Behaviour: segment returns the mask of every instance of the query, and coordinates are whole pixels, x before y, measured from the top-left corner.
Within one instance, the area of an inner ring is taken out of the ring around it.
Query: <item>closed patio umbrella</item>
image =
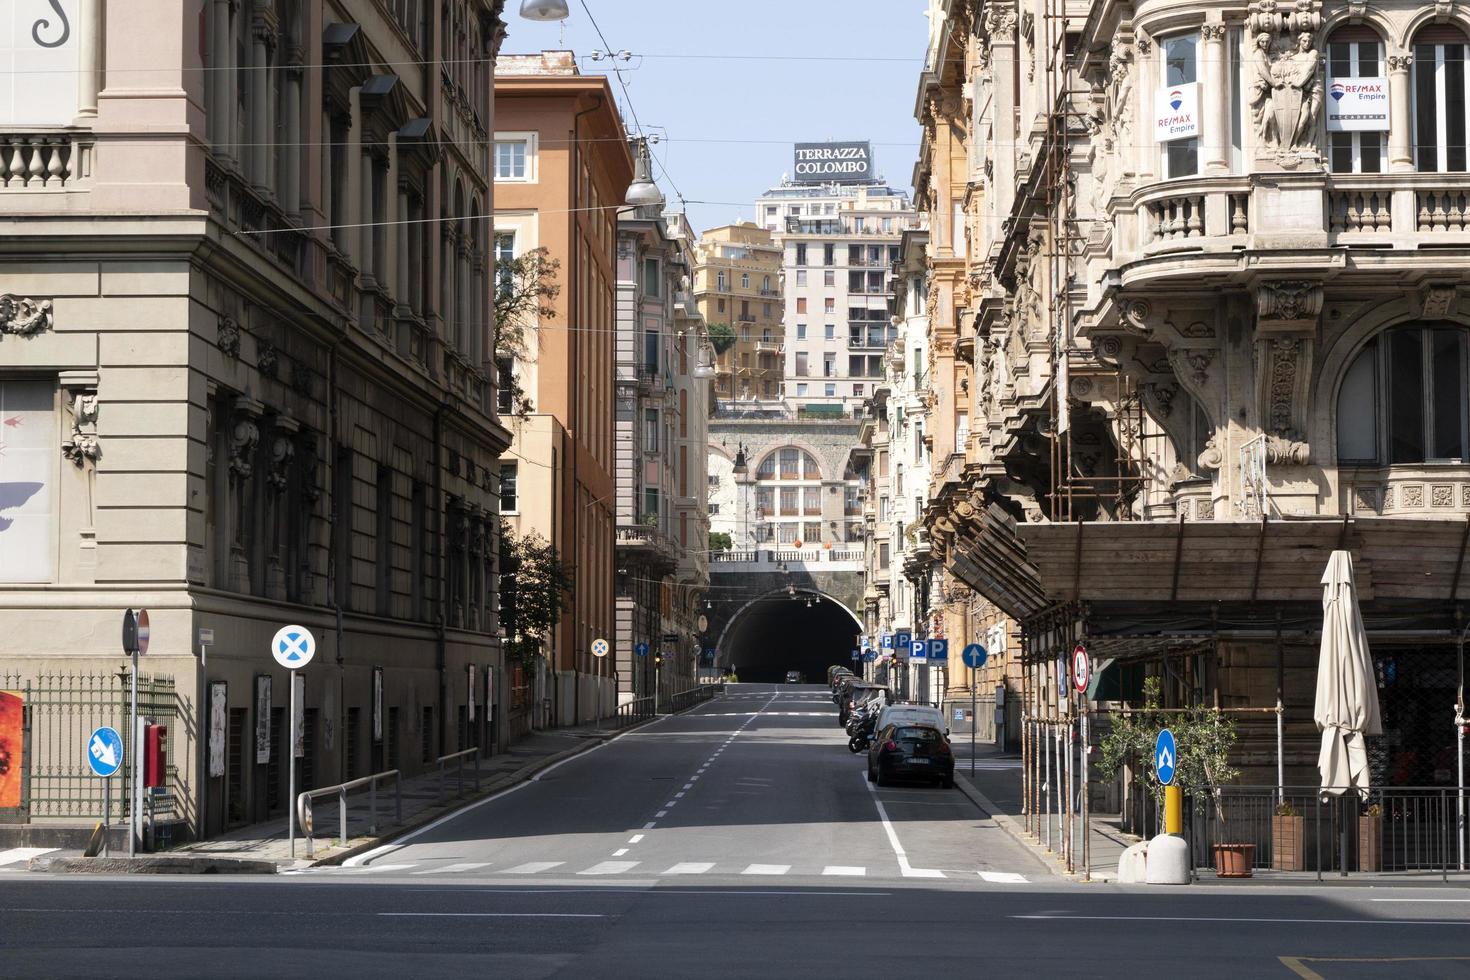
[[[1314,719],[1323,736],[1318,762],[1323,793],[1344,794],[1351,786],[1366,800],[1370,788],[1365,736],[1382,734],[1382,729],[1375,677],[1358,603],[1350,553],[1340,550],[1333,552],[1322,578],[1324,615],[1318,671]]]

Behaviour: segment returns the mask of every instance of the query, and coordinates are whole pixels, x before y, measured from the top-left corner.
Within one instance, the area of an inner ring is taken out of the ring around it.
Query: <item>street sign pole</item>
[[[103,828],[102,848],[101,853],[104,858],[109,857],[110,817],[111,787],[111,777],[104,778],[104,803],[102,824]]]
[[[970,767],[972,778],[976,772],[976,730],[978,726],[977,699],[977,668],[971,666],[971,672],[970,683],[972,698],[971,727],[971,754]]]
[[[288,772],[288,833],[289,855],[294,861],[295,855],[296,799],[296,763],[295,742],[296,732],[295,727],[298,709],[297,698],[296,669],[291,669],[289,682],[291,694],[289,717],[289,736],[287,750],[289,759]]]
[[[139,825],[139,815],[141,811],[141,793],[142,771],[138,735],[138,689],[139,653],[136,647],[131,651],[132,667],[130,709],[130,727],[133,749],[131,754],[132,764],[130,772],[129,833],[129,857],[136,856],[138,835],[141,829]]]
[[[315,639],[309,630],[297,625],[287,625],[278,630],[270,644],[271,653],[276,662],[289,670],[290,691],[287,750],[288,756],[288,836],[289,854],[294,860],[297,816],[296,807],[296,769],[297,717],[300,709],[297,676],[298,669],[309,664],[315,655]]]

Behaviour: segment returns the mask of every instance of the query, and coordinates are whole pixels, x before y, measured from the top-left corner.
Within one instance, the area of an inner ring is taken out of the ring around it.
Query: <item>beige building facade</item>
[[[0,275],[0,628],[6,636],[0,686],[27,700],[35,726],[22,760],[28,795],[20,807],[0,805],[0,821],[42,823],[96,820],[101,800],[76,739],[54,721],[65,698],[67,725],[124,724],[116,709],[120,618],[127,607],[149,609],[152,638],[142,666],[160,695],[145,712],[168,725],[168,773],[159,813],[178,839],[285,813],[287,758],[295,744],[303,788],[396,767],[415,772],[448,751],[504,744],[495,598],[496,464],[510,437],[498,422],[486,355],[487,245],[479,218],[492,208],[485,138],[492,131],[489,68],[499,43],[501,2],[342,7],[328,3],[234,5],[144,1],[72,4],[19,30],[42,72],[14,74],[3,107]],[[302,673],[304,714],[291,724],[288,672],[270,656],[271,637],[286,623],[314,633],[317,657]]]
[[[781,253],[770,232],[747,222],[707,230],[697,242],[694,293],[698,310],[718,336],[727,327],[733,342],[717,353],[715,395],[721,401],[776,402],[783,397],[784,355],[786,338],[780,288],[782,270]]]

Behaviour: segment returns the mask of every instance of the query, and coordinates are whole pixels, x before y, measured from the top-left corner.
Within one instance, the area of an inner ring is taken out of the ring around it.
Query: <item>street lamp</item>
[[[626,193],[625,203],[630,206],[661,206],[664,202],[664,196],[652,179],[650,173],[651,169],[646,140],[640,137],[637,141],[637,154],[635,162],[635,176]]]
[[[520,16],[527,20],[547,22],[564,20],[568,18],[570,13],[568,3],[564,0],[523,0],[520,10]]]
[[[691,373],[693,378],[701,380],[707,380],[716,374],[710,347],[701,343],[698,354],[696,364]]]

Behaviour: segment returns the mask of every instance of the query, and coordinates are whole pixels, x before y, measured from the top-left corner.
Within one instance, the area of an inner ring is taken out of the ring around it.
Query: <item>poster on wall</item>
[[[268,675],[256,675],[256,704],[255,755],[256,763],[260,765],[268,764],[271,757],[271,733],[272,677]]]
[[[50,582],[53,578],[55,499],[53,486],[58,468],[59,449],[56,444],[55,389],[49,381],[0,381],[0,583]]]
[[[208,775],[214,779],[225,775],[228,682],[211,682],[210,689],[210,723],[208,739]]]
[[[0,691],[0,811],[21,807],[21,798],[24,740],[24,700],[21,693],[12,691]]]
[[[1328,89],[1327,112],[1327,131],[1332,132],[1387,132],[1389,128],[1387,79],[1382,77],[1334,78]]]
[[[372,738],[375,743],[382,741],[383,676],[383,667],[374,667],[372,677]]]
[[[487,720],[493,721],[494,717],[495,698],[494,671],[492,666],[486,665],[484,669],[485,689],[485,712]]]
[[[1155,114],[1155,141],[1162,143],[1200,136],[1199,105],[1199,83],[1183,83],[1178,85],[1166,86],[1156,91]]]
[[[66,126],[73,123],[78,113],[78,73],[80,49],[80,0],[9,0],[0,16],[0,88],[0,125]]]
[[[305,678],[299,673],[293,671],[292,678],[293,688],[291,733],[292,731],[292,748],[293,758],[305,758],[305,726],[304,722],[305,702]]]
[[[476,666],[472,663],[467,665],[468,678],[467,683],[467,711],[468,721],[473,723],[476,718],[477,681]]]
[[[333,751],[335,743],[335,731],[337,716],[337,689],[335,684],[328,682],[325,686],[323,699],[322,720],[322,749],[326,752]]]

